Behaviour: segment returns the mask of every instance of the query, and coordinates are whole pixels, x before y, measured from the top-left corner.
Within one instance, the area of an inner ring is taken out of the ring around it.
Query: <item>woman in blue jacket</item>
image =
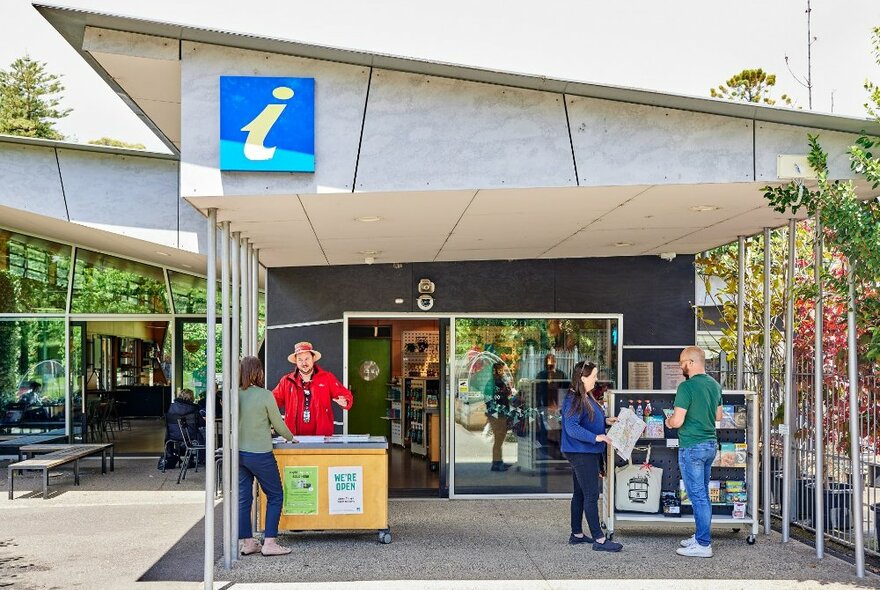
[[[622,545],[606,539],[599,522],[598,501],[601,469],[606,443],[611,441],[605,434],[606,425],[613,423],[617,418],[606,418],[603,408],[593,399],[592,392],[596,385],[598,369],[594,363],[581,361],[575,365],[571,381],[571,388],[562,405],[561,449],[565,454],[571,466],[574,492],[571,502],[571,527],[570,544],[592,543],[593,550],[615,552],[622,550]],[[583,535],[582,515],[586,517],[592,536]]]

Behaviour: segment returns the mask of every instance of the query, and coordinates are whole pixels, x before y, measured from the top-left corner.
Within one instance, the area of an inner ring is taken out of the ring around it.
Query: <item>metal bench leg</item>
[[[111,471],[115,471],[115,446],[111,446],[110,449],[110,469]]]
[[[46,467],[43,471],[43,499],[48,499],[49,472],[49,471]]]
[[[78,459],[74,461],[74,467],[75,485],[80,485],[79,472],[79,459]]]
[[[10,468],[8,470],[8,499],[11,500],[13,499],[14,479],[14,470]]]
[[[106,449],[104,449],[103,451],[102,449],[101,461],[102,461],[101,465],[102,475],[105,475],[107,472],[106,453]]]

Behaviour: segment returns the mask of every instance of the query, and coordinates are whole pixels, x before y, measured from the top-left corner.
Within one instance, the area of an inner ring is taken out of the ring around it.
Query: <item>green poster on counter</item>
[[[285,466],[283,482],[284,490],[283,514],[288,515],[313,515],[318,514],[318,466]]]

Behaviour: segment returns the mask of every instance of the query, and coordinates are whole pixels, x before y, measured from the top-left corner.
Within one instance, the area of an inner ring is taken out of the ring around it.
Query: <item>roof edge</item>
[[[68,26],[90,26],[183,40],[383,69],[578,96],[753,120],[763,122],[857,134],[880,135],[880,123],[871,119],[800,110],[752,103],[745,103],[659,91],[578,81],[413,58],[294,41],[245,33],[199,27],[46,4],[34,3],[34,8],[82,54]]]
[[[113,155],[134,156],[147,158],[177,161],[180,157],[176,154],[126,148],[122,148],[57,140],[0,134],[0,144],[11,143],[71,150],[95,152]]]

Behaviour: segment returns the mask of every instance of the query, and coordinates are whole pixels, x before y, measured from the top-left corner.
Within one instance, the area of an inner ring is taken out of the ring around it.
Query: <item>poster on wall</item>
[[[642,361],[636,362],[632,361],[628,363],[628,388],[633,389],[648,390],[653,389],[653,363],[649,361]]]
[[[329,514],[363,514],[363,466],[353,466],[351,467],[328,467]]]
[[[666,390],[676,390],[679,384],[685,380],[685,379],[680,366],[678,362],[661,362],[661,389]]]
[[[283,482],[284,490],[283,514],[288,515],[318,515],[318,466],[285,466]]]

